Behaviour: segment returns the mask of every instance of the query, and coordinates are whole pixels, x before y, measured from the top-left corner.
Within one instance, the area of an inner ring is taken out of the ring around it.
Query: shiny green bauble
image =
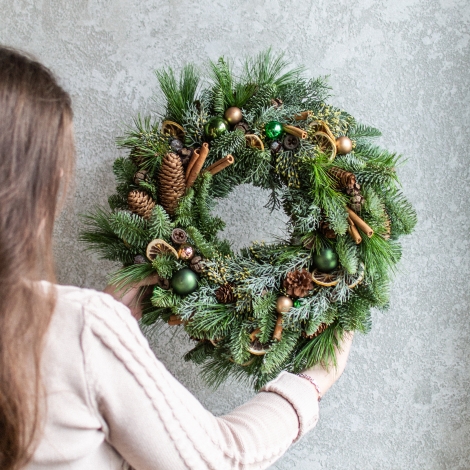
[[[316,253],[312,256],[312,260],[314,268],[318,269],[319,271],[327,273],[331,272],[337,268],[338,264],[338,257],[336,253],[330,248],[325,248],[320,250],[320,253]]]
[[[282,125],[280,122],[276,121],[269,121],[265,126],[265,132],[266,136],[270,139],[274,139],[280,136],[283,131]]]
[[[205,124],[204,128],[204,132],[207,137],[212,139],[220,136],[228,131],[229,126],[226,120],[220,117],[213,117]]]
[[[296,309],[297,308],[301,307],[302,303],[301,301],[297,299],[297,300],[294,301],[293,305]]]
[[[197,276],[191,269],[187,268],[183,268],[174,274],[171,280],[171,285],[175,293],[182,295],[186,295],[191,293],[195,291],[197,287]]]

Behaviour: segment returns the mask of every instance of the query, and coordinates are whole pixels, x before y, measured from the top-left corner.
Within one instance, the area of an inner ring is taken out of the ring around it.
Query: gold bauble
[[[233,126],[237,124],[241,121],[243,117],[241,109],[237,107],[229,107],[225,112],[224,116],[228,123]]]
[[[336,141],[337,155],[344,155],[350,153],[352,149],[352,143],[351,139],[346,136],[342,136],[336,139]]]
[[[279,313],[286,313],[292,308],[293,304],[293,303],[292,299],[286,296],[281,296],[277,298],[276,305],[276,311]]]
[[[194,248],[190,245],[186,244],[182,244],[178,250],[178,257],[183,260],[190,260],[194,255]]]

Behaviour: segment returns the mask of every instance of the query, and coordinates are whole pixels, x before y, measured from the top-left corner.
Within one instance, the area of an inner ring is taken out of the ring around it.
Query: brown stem
[[[209,146],[205,142],[199,150],[199,157],[195,161],[188,174],[186,181],[186,188],[190,188],[194,183],[201,170],[209,152]]]
[[[297,127],[288,125],[284,125],[282,126],[284,131],[299,138],[304,139],[307,137],[307,132]]]
[[[277,341],[281,341],[283,328],[282,324],[283,322],[283,315],[280,313],[279,312],[277,319],[275,327],[273,334],[273,338],[277,340]]]
[[[347,208],[348,214],[355,226],[356,226],[370,238],[373,234],[374,233],[370,226],[357,215],[354,211],[349,208]]]
[[[211,165],[207,168],[204,170],[210,172],[213,176],[227,167],[234,163],[234,157],[230,154],[225,157],[217,161]]]

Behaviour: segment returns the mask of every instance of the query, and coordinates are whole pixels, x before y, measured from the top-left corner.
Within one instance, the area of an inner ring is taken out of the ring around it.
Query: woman
[[[307,370],[302,377],[284,372],[251,400],[224,417],[214,417],[173,377],[155,357],[126,305],[132,304],[138,285],[118,302],[110,295],[90,290],[55,285],[51,246],[52,232],[59,194],[63,195],[74,161],[71,101],[48,70],[34,60],[8,48],[0,47],[0,258],[0,294],[2,301],[0,322],[0,468],[7,470],[20,469],[119,469],[128,464],[137,469],[196,469],[265,468],[283,454],[288,446],[317,424],[319,395],[327,391],[343,372],[353,335],[346,339],[337,355],[338,367],[329,371],[319,366]],[[119,299],[121,295],[110,286],[107,291]]]

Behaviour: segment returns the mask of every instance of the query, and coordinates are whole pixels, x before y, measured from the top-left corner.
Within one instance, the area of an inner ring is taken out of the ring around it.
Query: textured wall
[[[371,334],[356,339],[347,372],[321,404],[321,421],[314,431],[291,449],[272,469],[470,469],[470,409],[468,394],[470,363],[468,308],[469,246],[468,169],[469,118],[470,10],[468,0],[318,0],[314,2],[174,0],[0,0],[0,41],[32,52],[59,74],[74,101],[78,156],[75,192],[57,228],[57,258],[61,282],[100,288],[111,266],[84,252],[77,240],[79,225],[77,214],[105,201],[113,189],[112,162],[118,154],[113,142],[134,114],[153,109],[152,95],[157,91],[153,70],[167,63],[177,68],[187,61],[200,62],[226,54],[255,53],[269,46],[289,52],[295,64],[305,64],[312,75],[328,74],[336,96],[333,101],[361,120],[383,130],[382,145],[408,156],[408,164],[398,169],[406,193],[418,209],[419,223],[416,233],[404,240],[404,257],[393,289],[390,312],[374,315],[375,325]],[[173,335],[174,329],[155,339],[155,352],[213,413],[225,413],[248,398],[252,392],[228,385],[216,392],[208,391],[199,379],[197,369],[179,360],[187,344]],[[262,209],[265,194],[245,187],[236,198],[231,198],[219,210],[232,226],[229,235],[240,247],[253,239],[265,239],[283,228],[282,214],[272,216]]]

